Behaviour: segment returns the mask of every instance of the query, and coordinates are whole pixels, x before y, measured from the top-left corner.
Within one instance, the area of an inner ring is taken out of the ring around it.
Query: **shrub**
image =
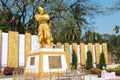
[[[120,70],[120,65],[119,65],[114,69],[116,69]]]
[[[16,67],[18,68],[14,68],[14,71],[18,72],[16,73],[19,74],[23,74],[24,72],[24,68],[22,68]]]
[[[5,67],[5,68],[3,72],[4,75],[12,75],[13,74],[14,68],[12,67]]]
[[[102,67],[106,67],[106,63],[104,55],[104,53],[103,51],[100,55],[100,61],[99,68],[102,69],[104,68]]]
[[[116,70],[114,71],[118,77],[119,75],[120,77],[120,70]]]
[[[101,74],[101,69],[97,68],[91,68],[90,70],[89,68],[89,72],[92,74]]]
[[[72,58],[72,68],[76,69],[77,67],[77,58],[76,53],[73,49]]]
[[[89,52],[88,50],[87,55],[86,68],[87,70],[92,68],[93,67],[92,62],[92,54],[90,50]]]
[[[24,68],[14,67],[5,67],[4,71],[3,72],[4,75],[13,75],[13,71],[16,71],[17,74],[23,74],[24,72]]]
[[[118,76],[120,76],[120,70],[118,69],[110,69],[106,71],[111,72],[116,72],[114,73]]]

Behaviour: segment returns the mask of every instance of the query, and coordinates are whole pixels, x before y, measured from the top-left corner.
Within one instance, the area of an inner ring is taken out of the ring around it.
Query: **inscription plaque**
[[[34,65],[35,59],[35,57],[31,57],[30,61],[30,65]]]
[[[62,68],[61,61],[61,56],[48,56],[49,64],[49,68],[51,69]]]

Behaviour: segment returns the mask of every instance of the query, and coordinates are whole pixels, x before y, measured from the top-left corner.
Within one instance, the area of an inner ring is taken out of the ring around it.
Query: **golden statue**
[[[38,31],[38,40],[40,44],[41,49],[42,48],[45,48],[45,45],[48,44],[48,48],[52,48],[53,46],[53,42],[52,44],[53,39],[50,31],[50,18],[48,14],[44,14],[44,9],[42,7],[38,7],[38,10],[39,14],[35,14],[34,18],[35,16],[35,20],[37,20],[39,24]]]

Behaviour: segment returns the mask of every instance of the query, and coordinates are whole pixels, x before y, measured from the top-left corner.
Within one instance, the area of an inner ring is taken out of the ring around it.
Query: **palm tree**
[[[73,17],[76,21],[76,25],[78,28],[80,32],[80,36],[81,34],[81,28],[85,25],[83,24],[87,24],[87,20],[83,17],[86,16],[86,12],[85,8],[82,8],[80,4],[81,3],[78,3],[72,7],[70,11],[70,12],[73,16]]]
[[[119,32],[120,27],[117,25],[116,25],[113,30],[114,30],[117,35]]]
[[[64,27],[62,31],[61,32],[60,37],[61,35],[62,40],[64,40],[64,42],[79,42],[80,40],[80,32],[78,28],[75,24],[76,24],[76,20],[69,18],[66,22]]]
[[[87,43],[90,42],[92,42],[92,33],[89,29],[86,33],[85,31],[85,38]]]
[[[66,14],[65,19],[66,17],[66,20],[63,30],[62,30],[60,35],[62,40],[64,40],[66,42],[78,42],[79,43],[81,36],[81,28],[84,27],[82,26],[88,22],[86,20],[83,16],[87,15],[86,14],[85,8],[84,10],[80,5],[80,3],[78,3],[76,4],[70,8],[69,14]]]

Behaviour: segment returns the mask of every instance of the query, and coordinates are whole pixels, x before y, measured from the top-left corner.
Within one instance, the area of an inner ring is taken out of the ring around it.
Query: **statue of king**
[[[38,41],[40,44],[40,48],[45,48],[45,45],[48,44],[48,48],[53,48],[53,40],[52,35],[50,31],[50,16],[48,14],[44,14],[44,9],[42,7],[38,7],[38,10],[39,14],[35,14],[35,17],[34,15],[36,22],[37,20],[39,24],[38,29]]]

